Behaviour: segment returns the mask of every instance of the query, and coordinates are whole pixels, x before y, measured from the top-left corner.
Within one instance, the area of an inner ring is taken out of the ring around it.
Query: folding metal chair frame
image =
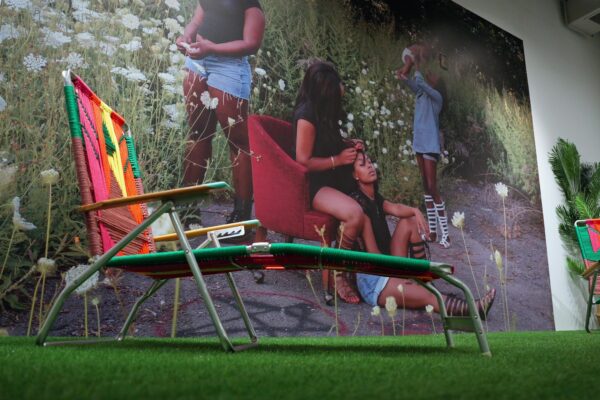
[[[191,246],[187,238],[178,214],[176,210],[177,202],[173,201],[166,201],[144,221],[122,239],[112,248],[96,260],[82,275],[66,286],[57,298],[39,332],[35,344],[43,346],[77,344],[92,344],[110,341],[122,341],[125,337],[130,326],[134,321],[140,306],[166,283],[168,279],[157,280],[150,287],[134,304],[122,328],[115,338],[83,340],[74,340],[50,342],[46,341],[48,334],[65,302],[70,295],[93,274],[99,271],[121,250],[130,242],[146,229],[164,213],[168,213],[170,217],[180,243],[184,252],[186,260],[191,270],[199,292],[205,304],[224,350],[234,352],[254,347],[258,344],[258,339],[231,273],[226,274],[227,280],[243,319],[251,343],[239,345],[233,344],[223,326],[208,290],[197,261],[193,255]],[[210,231],[205,246],[212,242],[215,246],[220,247],[219,239]]]

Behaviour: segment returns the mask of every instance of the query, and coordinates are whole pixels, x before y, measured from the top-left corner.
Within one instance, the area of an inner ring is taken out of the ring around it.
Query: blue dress
[[[407,79],[405,82],[416,95],[413,128],[413,149],[416,153],[427,154],[425,153],[441,154],[441,149],[439,127],[439,117],[443,104],[443,99],[441,93],[430,86],[425,80],[420,71],[416,71],[412,79]]]

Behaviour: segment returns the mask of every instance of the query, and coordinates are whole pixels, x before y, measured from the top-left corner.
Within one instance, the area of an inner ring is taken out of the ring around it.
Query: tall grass
[[[70,139],[62,92],[63,84],[60,71],[71,66],[105,101],[125,117],[135,138],[146,190],[173,188],[181,183],[184,147],[187,130],[182,92],[183,60],[172,45],[197,4],[196,0],[180,0],[181,10],[169,8],[163,0],[133,0],[74,1],[70,11],[67,2],[32,1],[32,6],[24,9],[0,6],[2,33],[0,64],[0,95],[8,104],[0,114],[0,148],[9,164],[19,167],[15,183],[0,193],[0,251],[7,249],[12,230],[10,198],[17,195],[23,197],[21,214],[38,226],[44,226],[47,197],[38,175],[43,169],[56,168],[62,175],[54,190],[53,226],[49,254],[62,267],[74,264],[85,252],[85,233],[81,215],[73,211],[80,201],[70,154]],[[250,111],[290,120],[304,67],[311,58],[329,59],[335,63],[344,81],[346,115],[340,127],[347,136],[363,138],[381,174],[380,189],[387,198],[416,205],[421,199],[420,175],[411,151],[414,96],[392,74],[400,64],[400,51],[409,44],[409,34],[397,36],[391,24],[367,25],[354,19],[345,2],[306,0],[261,0],[268,24],[262,49],[250,59],[253,69],[258,66],[267,72],[264,76],[253,74],[254,86]],[[458,162],[478,154],[484,161],[490,158],[490,142],[494,153],[486,168],[533,195],[537,189],[529,107],[509,93],[497,91],[484,80],[464,71],[447,75],[450,92],[449,111],[446,120],[447,140]],[[19,232],[15,236],[5,276],[0,282],[0,293],[27,272],[39,257],[44,246],[44,233],[39,229],[27,233]],[[225,138],[218,134],[207,180],[230,179],[231,167]],[[30,54],[43,56],[47,63],[38,71],[28,71],[23,60]],[[62,33],[71,41],[53,46],[50,31]],[[129,13],[139,18],[139,27],[122,21]],[[144,74],[138,79],[122,75],[125,69]],[[93,41],[82,40],[87,34]]]

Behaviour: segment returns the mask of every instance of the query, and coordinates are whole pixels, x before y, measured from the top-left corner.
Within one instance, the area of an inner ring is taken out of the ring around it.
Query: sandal
[[[442,234],[440,239],[438,243],[444,248],[449,248],[450,246],[448,224],[448,219],[446,210],[445,206],[445,202],[441,201],[443,202],[439,204],[434,203],[434,208],[441,230]],[[445,215],[440,215],[441,212]]]
[[[423,259],[430,260],[430,249],[428,244],[425,240],[420,242],[408,242],[408,257],[415,259]]]
[[[437,213],[433,197],[430,195],[424,195],[425,204],[427,219],[429,227],[430,234],[428,240],[430,242],[435,242],[437,238]]]
[[[361,300],[356,288],[352,284],[348,273],[344,273],[330,270],[327,274],[327,289],[324,297],[326,304],[330,306],[334,304],[334,288],[337,288],[337,295],[345,302],[351,304],[359,304]],[[335,281],[333,280],[335,275]]]
[[[469,309],[468,304],[465,300],[457,298],[453,295],[447,295],[446,298],[445,303],[448,316],[469,316]],[[496,290],[492,288],[480,299],[475,301],[478,313],[482,320],[486,320],[489,311],[494,301],[496,293]]]

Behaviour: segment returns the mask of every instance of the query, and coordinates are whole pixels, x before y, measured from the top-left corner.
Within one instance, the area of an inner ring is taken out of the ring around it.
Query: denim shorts
[[[185,66],[191,71],[207,79],[207,85],[213,87],[240,99],[249,100],[251,89],[252,76],[250,66],[247,57],[232,57],[209,55],[202,59],[192,59],[186,56]]]
[[[387,283],[389,279],[388,277],[357,273],[356,276],[357,280],[357,284],[359,291],[365,302],[372,306],[378,305],[378,298]]]

